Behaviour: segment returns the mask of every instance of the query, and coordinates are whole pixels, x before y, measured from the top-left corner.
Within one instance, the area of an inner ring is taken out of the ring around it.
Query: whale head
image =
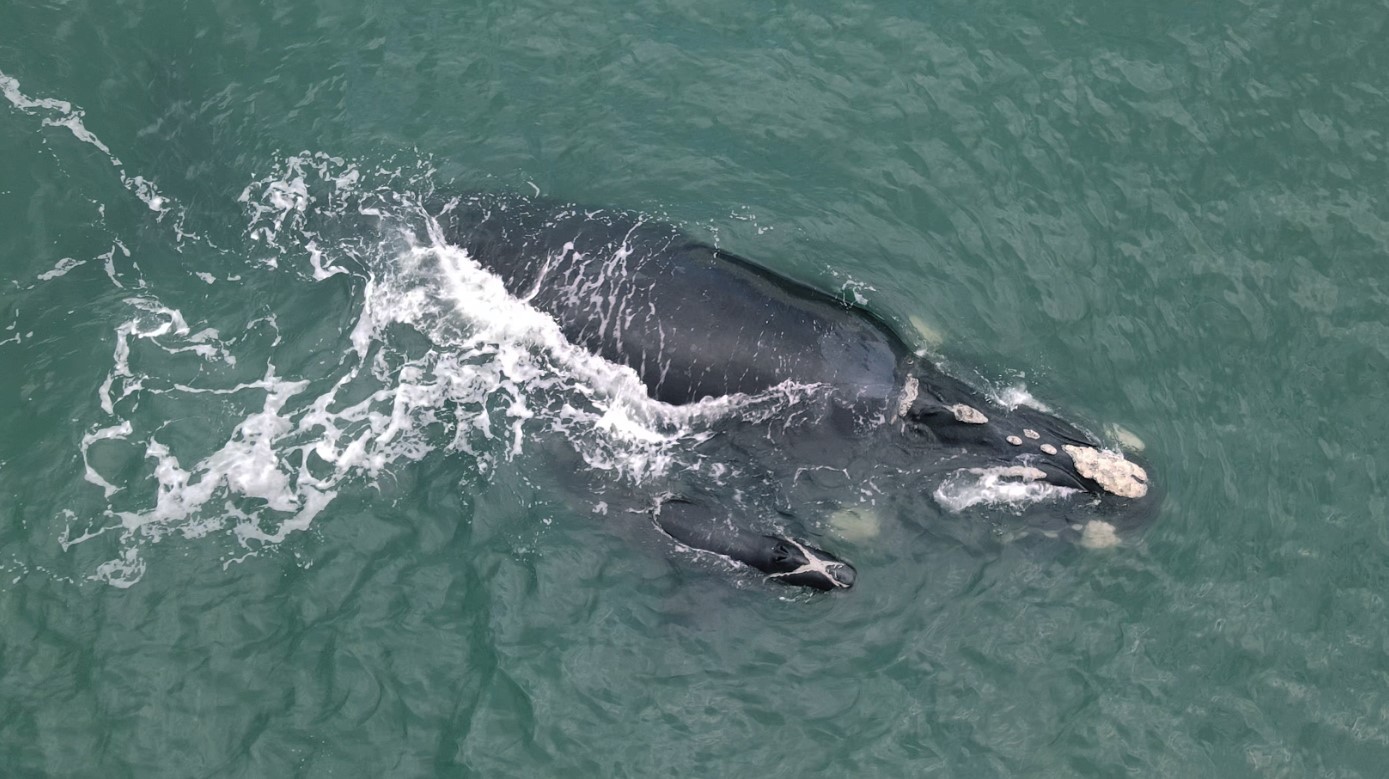
[[[763,536],[769,545],[765,558],[758,563],[756,567],[768,574],[768,578],[780,582],[825,591],[851,588],[856,580],[856,571],[852,566],[827,552],[791,539],[772,536]]]
[[[1041,408],[1024,404],[1005,406],[967,392],[939,378],[934,385],[908,383],[899,402],[898,417],[915,437],[945,451],[947,461],[968,479],[948,480],[936,497],[949,507],[969,505],[981,492],[977,490],[960,491],[961,484],[971,479],[996,488],[991,494],[1043,500],[1076,494],[1091,502],[1100,513],[1121,528],[1136,528],[1152,517],[1160,499],[1144,466],[1131,454],[1108,447],[1078,427]]]

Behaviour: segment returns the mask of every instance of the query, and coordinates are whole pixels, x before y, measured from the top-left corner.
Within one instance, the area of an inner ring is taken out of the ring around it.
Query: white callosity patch
[[[919,380],[913,376],[908,376],[905,381],[896,409],[894,420],[905,416],[919,395]]]
[[[988,417],[977,409],[965,404],[955,404],[948,407],[957,421],[967,424],[972,424],[981,425],[988,423]]]
[[[1077,471],[1081,476],[1093,480],[1109,493],[1128,498],[1140,498],[1147,494],[1148,478],[1145,469],[1125,459],[1121,453],[1085,446],[1063,445],[1063,449],[1073,460]]]
[[[843,562],[824,560],[818,557],[805,546],[789,538],[784,540],[799,550],[808,562],[791,571],[770,574],[768,578],[775,578],[790,577],[805,574],[818,574],[830,582],[837,588],[848,588],[848,584],[844,583],[832,572],[836,569],[842,569],[848,567]]]

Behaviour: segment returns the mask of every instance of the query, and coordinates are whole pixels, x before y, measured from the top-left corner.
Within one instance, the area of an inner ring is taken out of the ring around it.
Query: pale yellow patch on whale
[[[936,328],[917,315],[910,315],[908,319],[917,337],[919,346],[929,351],[937,350],[946,342],[943,334]]]
[[[1085,548],[1094,549],[1111,548],[1119,545],[1120,540],[1113,525],[1107,522],[1099,520],[1091,520],[1083,527],[1080,543]]]
[[[1130,430],[1117,424],[1110,424],[1107,428],[1107,432],[1120,447],[1127,451],[1141,453],[1146,449],[1146,444],[1139,436]]]
[[[878,514],[870,508],[861,506],[852,508],[841,509],[830,516],[829,524],[835,535],[844,540],[854,542],[864,541],[875,538],[881,533],[881,520]]]

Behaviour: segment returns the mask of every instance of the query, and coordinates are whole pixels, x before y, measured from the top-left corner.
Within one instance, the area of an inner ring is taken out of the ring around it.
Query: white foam
[[[752,399],[736,396],[712,399],[677,407],[652,400],[635,372],[567,342],[555,319],[507,293],[502,280],[473,261],[464,251],[445,245],[412,248],[401,266],[418,278],[437,278],[411,294],[409,308],[416,313],[438,303],[429,301],[429,290],[440,290],[444,305],[440,322],[452,315],[462,319],[464,326],[456,335],[434,329],[431,338],[465,354],[484,356],[510,380],[505,389],[524,394],[524,387],[539,389],[568,389],[577,395],[553,410],[572,435],[589,440],[579,449],[591,467],[616,470],[619,475],[639,480],[662,473],[670,461],[670,449],[683,440],[699,434],[698,428],[738,407],[751,404]],[[537,413],[519,394],[513,394],[507,414],[512,423],[512,454],[519,451],[521,423]],[[794,387],[778,388],[769,395],[794,391]]]
[[[119,241],[115,241],[110,250],[98,256],[103,262],[103,267],[108,277],[115,286],[123,289],[125,285],[117,278],[117,270],[115,264],[115,256],[118,250],[127,259],[130,255],[129,250]]]
[[[118,557],[100,564],[90,579],[103,582],[122,589],[128,588],[137,583],[144,575],[146,568],[146,562],[141,558],[138,547],[128,546],[123,549]]]
[[[86,127],[83,121],[84,112],[67,101],[51,98],[32,98],[24,94],[17,79],[0,72],[0,93],[16,108],[26,114],[41,116],[41,126],[65,128],[79,141],[90,145],[99,150],[115,168],[122,169],[124,165],[104,142]],[[155,184],[140,176],[128,176],[123,169],[118,172],[122,186],[142,201],[152,211],[162,214],[169,210],[169,199],[160,194]]]
[[[85,261],[77,260],[73,258],[62,258],[56,262],[53,268],[46,272],[40,274],[36,277],[41,281],[47,281],[64,275],[73,269],[85,263]]]
[[[111,364],[97,394],[104,417],[85,433],[81,446],[86,480],[121,505],[82,522],[104,530],[63,538],[69,546],[120,537],[114,557],[96,568],[90,577],[119,587],[131,586],[148,570],[144,548],[170,535],[232,544],[223,561],[234,564],[313,526],[343,491],[369,487],[439,450],[462,453],[482,474],[523,453],[537,433],[563,437],[591,468],[636,484],[660,478],[675,466],[716,471],[723,465],[690,456],[693,445],[709,439],[711,423],[731,414],[748,421],[789,418],[822,388],[787,383],[754,397],[732,396],[676,407],[651,400],[635,372],[568,343],[554,319],[507,293],[503,283],[460,249],[448,245],[407,194],[432,172],[367,171],[337,157],[306,153],[293,157],[243,189],[248,257],[242,276],[272,274],[278,284],[315,284],[343,274],[354,276],[353,321],[340,335],[344,352],[330,376],[312,380],[276,366],[283,345],[274,315],[246,321],[203,321],[192,304],[163,299],[161,289],[147,289],[126,299],[130,315],[112,328]],[[217,397],[222,438],[208,442],[205,431],[194,449],[169,430],[184,420],[159,418],[157,409],[198,407],[200,396]],[[89,452],[112,440],[144,456],[144,477],[121,483]],[[111,281],[121,283],[114,261],[125,249],[118,241],[104,258]],[[342,219],[344,240],[328,239],[321,222]],[[369,213],[384,227],[380,234],[363,234],[360,215]],[[171,376],[169,365],[200,361],[203,369]],[[410,231],[423,222],[428,229],[425,242]],[[272,344],[247,333],[273,331]],[[244,380],[248,367],[261,378]]]
[[[1032,395],[1024,385],[1013,385],[989,394],[990,400],[1007,410],[1011,411],[1019,407],[1028,407],[1046,413],[1052,413],[1052,409]]]
[[[83,111],[74,108],[68,101],[49,98],[31,98],[21,93],[19,82],[0,71],[0,93],[18,109],[30,115],[41,111],[51,114],[43,119],[44,125],[65,127],[82,142],[90,144],[97,148],[112,160],[113,164],[119,165],[120,161],[113,157],[110,149],[85,127],[82,121]]]
[[[84,467],[84,476],[85,480],[103,489],[105,498],[110,499],[120,488],[112,484],[98,474],[90,464],[89,453],[90,446],[98,441],[118,439],[123,439],[129,436],[133,428],[128,420],[116,425],[96,429],[84,435],[81,444],[81,450]]]
[[[995,466],[997,467],[960,469],[947,476],[933,493],[934,500],[946,510],[956,513],[978,505],[1023,507],[1041,502],[1056,500],[1075,494],[1078,490],[1052,484],[1042,480],[1040,470],[1023,466]]]

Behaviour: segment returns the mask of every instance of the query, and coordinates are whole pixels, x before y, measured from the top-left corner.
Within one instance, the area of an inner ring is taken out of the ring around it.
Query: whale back
[[[847,402],[889,403],[901,385],[903,365],[910,353],[900,337],[874,315],[811,287],[777,276],[750,262],[695,239],[671,225],[613,211],[594,211],[546,201],[504,196],[477,196],[458,200],[438,218],[446,238],[503,279],[508,291],[554,317],[569,341],[635,370],[653,398],[676,405],[734,393],[756,394],[787,382],[830,387]]]

